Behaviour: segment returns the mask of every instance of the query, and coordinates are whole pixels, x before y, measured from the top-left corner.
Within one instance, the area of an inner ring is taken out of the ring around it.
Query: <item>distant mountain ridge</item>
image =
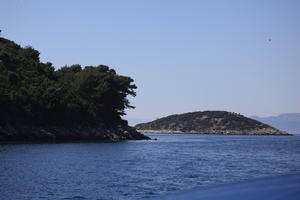
[[[288,133],[261,122],[255,120],[236,113],[223,111],[204,111],[202,112],[191,112],[182,114],[178,114],[165,117],[155,120],[151,122],[138,124],[134,127],[139,130],[137,131],[146,132],[171,133],[192,133],[215,134],[236,134],[259,135],[289,135]]]
[[[293,134],[300,134],[300,113],[284,113],[286,114],[281,114],[277,116],[263,117],[255,116],[251,116],[251,118],[271,125],[281,130],[283,130]]]

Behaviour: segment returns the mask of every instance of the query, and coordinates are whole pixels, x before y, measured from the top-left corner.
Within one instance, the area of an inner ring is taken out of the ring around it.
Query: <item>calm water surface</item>
[[[34,200],[51,199],[66,200],[89,199],[94,200],[109,199],[139,199],[198,186],[204,186],[232,182],[252,178],[300,172],[300,136],[227,136],[179,134],[175,135],[149,134],[153,138],[158,138],[158,141],[134,141],[114,143],[72,143],[50,144],[32,144],[0,145],[0,198],[4,200]]]

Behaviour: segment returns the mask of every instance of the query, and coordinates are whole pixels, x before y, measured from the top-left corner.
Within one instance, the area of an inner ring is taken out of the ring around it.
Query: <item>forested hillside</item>
[[[114,127],[120,124],[128,123],[120,118],[125,114],[123,109],[132,108],[127,98],[128,94],[134,96],[136,87],[133,83],[133,79],[129,77],[119,75],[112,69],[104,65],[94,66],[87,66],[83,68],[79,65],[66,66],[56,70],[50,62],[44,63],[39,60],[39,52],[30,46],[23,48],[19,45],[11,41],[0,37],[0,123],[14,122],[36,125],[50,124],[67,126],[75,124],[79,122],[99,127]]]

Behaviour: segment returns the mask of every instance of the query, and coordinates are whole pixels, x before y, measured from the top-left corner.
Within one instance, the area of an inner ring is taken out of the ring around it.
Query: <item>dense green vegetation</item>
[[[136,128],[142,130],[171,130],[185,132],[197,131],[201,132],[204,130],[250,130],[268,128],[273,128],[268,125],[246,117],[242,115],[230,112],[222,111],[205,111],[203,112],[193,112],[182,114],[177,115],[173,115],[155,120],[151,122],[136,125]]]
[[[79,65],[65,66],[56,71],[50,62],[44,63],[40,62],[39,56],[39,52],[31,47],[27,47],[23,48],[11,41],[4,38],[0,38],[0,123],[13,122],[23,123],[37,125],[49,124],[58,125],[69,125],[81,123],[102,127],[113,127],[120,124],[128,124],[121,118],[126,108],[133,108],[129,103],[127,96],[130,95],[135,96],[135,91],[136,87],[133,83],[133,78],[118,75],[113,69],[103,65],[96,66],[88,66],[83,68]]]

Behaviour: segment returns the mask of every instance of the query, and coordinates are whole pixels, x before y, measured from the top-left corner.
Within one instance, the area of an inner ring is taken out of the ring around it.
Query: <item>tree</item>
[[[13,42],[0,37],[0,112],[0,120],[2,123],[6,121],[18,122],[37,124],[50,124],[69,125],[81,123],[104,127],[114,127],[118,125],[126,123],[121,117],[125,112],[125,108],[133,108],[128,101],[127,96],[136,96],[135,89],[137,88],[133,83],[133,79],[129,77],[118,75],[115,70],[103,65],[82,67],[79,65],[64,66],[56,71],[50,62],[44,63],[40,62],[39,56],[39,52],[30,46],[23,48]]]

